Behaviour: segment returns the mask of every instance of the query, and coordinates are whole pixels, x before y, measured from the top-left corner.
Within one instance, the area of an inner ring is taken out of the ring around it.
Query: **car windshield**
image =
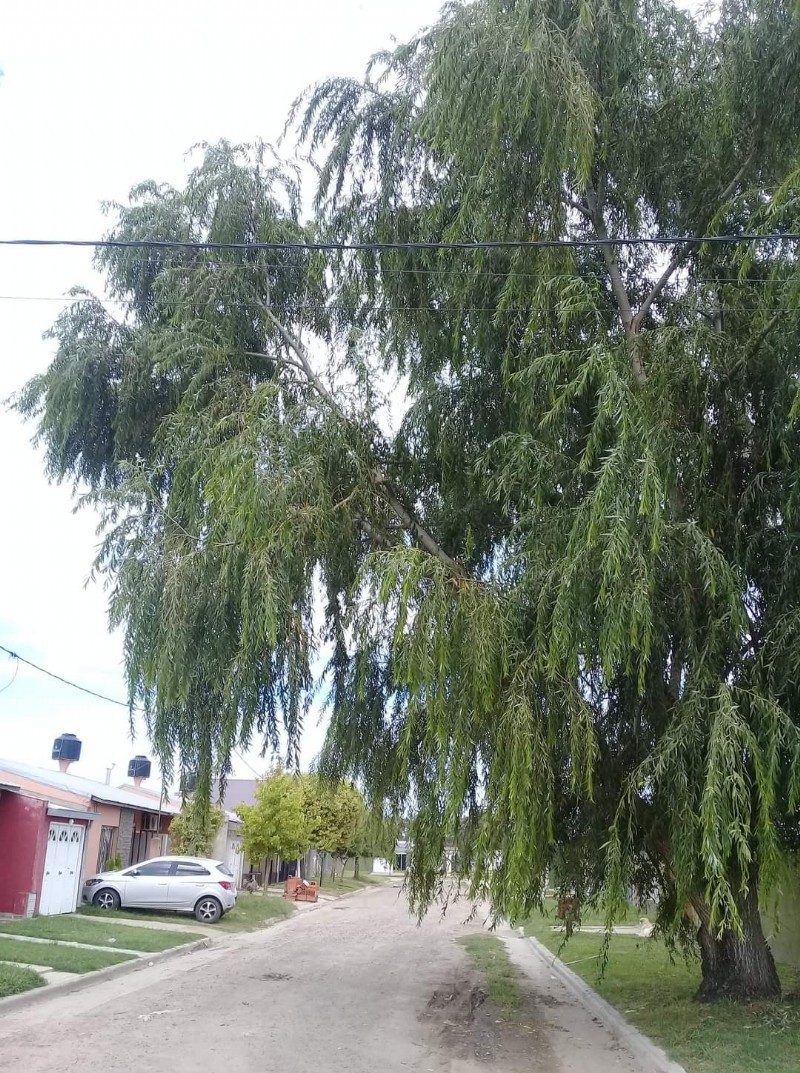
[[[233,873],[231,869],[224,863],[218,863],[216,866],[217,870],[226,876],[233,877]]]

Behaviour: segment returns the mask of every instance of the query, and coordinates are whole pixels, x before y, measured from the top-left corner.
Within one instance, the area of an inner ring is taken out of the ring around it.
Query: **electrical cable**
[[[645,246],[669,246],[691,244],[735,245],[749,243],[800,241],[800,232],[743,233],[737,234],[660,236],[642,236],[594,238],[548,239],[507,239],[454,242],[428,241],[404,242],[229,242],[133,239],[0,239],[1,247],[83,247],[109,249],[187,249],[192,250],[300,252],[375,252],[394,250],[478,251],[491,250],[624,247]]]
[[[258,772],[237,749],[233,748],[232,751],[234,754],[259,780],[263,778],[263,773]]]
[[[382,313],[419,312],[434,314],[456,314],[474,312],[492,312],[509,313],[530,311],[533,307],[533,303],[519,304],[503,304],[499,303],[491,305],[463,305],[437,306],[433,304],[425,305],[408,305],[376,306],[377,311]],[[81,304],[92,302],[105,306],[116,306],[127,309],[129,305],[121,300],[86,296],[71,296],[0,295],[0,301],[51,302],[60,302],[66,304]],[[768,301],[764,304],[747,305],[738,303],[730,308],[743,311],[764,309],[774,312],[798,312],[798,305],[774,305]],[[665,297],[673,306],[693,302],[702,297],[691,289],[680,295]],[[298,312],[315,308],[311,303],[295,307]],[[550,309],[555,313],[559,308],[554,304]],[[760,283],[768,281],[756,280],[752,283]],[[721,281],[707,281],[713,284]],[[220,295],[220,301],[226,296]]]
[[[70,687],[99,699],[134,711],[143,712],[144,709],[101,693],[57,674],[21,656],[16,652],[0,644],[0,651],[4,652],[11,658],[16,661],[14,675],[9,683],[1,689],[0,694],[9,688],[16,678],[20,663],[24,663],[34,669]],[[263,777],[263,773],[259,773],[239,751],[234,748],[233,752],[242,763],[259,779]]]
[[[70,687],[94,697],[127,709],[142,712],[142,708],[136,706],[101,693],[77,683],[45,668],[21,656],[16,652],[0,644],[0,649],[12,658]]]

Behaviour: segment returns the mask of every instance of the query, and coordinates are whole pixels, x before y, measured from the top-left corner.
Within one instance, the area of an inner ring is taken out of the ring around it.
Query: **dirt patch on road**
[[[424,1023],[430,1046],[454,1070],[462,1070],[476,1064],[495,1064],[508,1073],[534,1073],[553,1070],[553,1055],[547,1039],[547,1029],[533,996],[523,986],[519,1008],[511,1012],[500,1011],[488,997],[482,981],[477,974],[459,974],[433,992],[420,1019]]]

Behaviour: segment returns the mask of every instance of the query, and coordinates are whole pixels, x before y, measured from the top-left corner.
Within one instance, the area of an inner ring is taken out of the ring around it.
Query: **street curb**
[[[518,932],[528,943],[550,972],[559,979],[580,1002],[609,1029],[619,1042],[623,1044],[643,1067],[642,1073],[686,1073],[684,1067],[670,1059],[665,1052],[626,1020],[618,1011],[602,998],[588,985],[535,938],[524,934],[524,929],[518,928]]]
[[[155,962],[195,952],[210,947],[215,940],[209,937],[159,952],[145,953],[137,958],[95,971],[79,975],[73,980],[68,980],[35,988],[25,992],[0,999],[0,1017],[8,1011],[26,1006],[68,992],[76,992],[105,979],[148,968]]]

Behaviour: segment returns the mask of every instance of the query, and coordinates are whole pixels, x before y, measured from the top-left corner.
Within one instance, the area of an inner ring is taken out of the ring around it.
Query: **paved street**
[[[383,887],[294,915],[289,921],[259,933],[222,937],[210,948],[174,958],[67,993],[45,996],[30,1005],[0,1011],[0,1066],[25,1073],[119,1073],[133,1069],[180,1073],[296,1070],[300,1073],[413,1073],[642,1073],[634,1062],[543,967],[530,966],[524,1006],[514,1025],[504,1024],[488,1002],[475,1008],[477,978],[456,938],[480,924],[463,925],[464,907],[450,908],[445,920],[433,912],[419,928],[408,914],[399,888]]]

